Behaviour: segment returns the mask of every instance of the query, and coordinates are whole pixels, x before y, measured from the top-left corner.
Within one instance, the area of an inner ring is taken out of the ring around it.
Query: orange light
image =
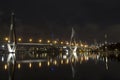
[[[23,40],[20,38],[18,38],[18,41],[21,42]]]
[[[29,40],[29,42],[32,42],[33,41],[31,37]]]
[[[47,40],[47,43],[50,43],[50,40]]]
[[[18,63],[18,69],[22,68],[21,67],[20,63],[19,65]]]
[[[54,41],[55,45],[57,42],[58,41]]]
[[[43,66],[42,65],[40,61],[39,63],[39,67]]]
[[[30,64],[29,62],[29,68],[33,67],[32,66],[31,62]]]
[[[6,70],[7,70],[8,67],[6,63],[4,66],[5,71]]]
[[[39,39],[39,43],[43,42],[41,41],[43,40]]]
[[[60,43],[63,44],[63,42]]]
[[[8,41],[10,39],[7,37],[5,37],[5,41]]]

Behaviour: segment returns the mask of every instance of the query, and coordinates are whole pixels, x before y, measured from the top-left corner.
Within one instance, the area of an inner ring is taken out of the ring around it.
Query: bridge
[[[48,66],[54,64],[52,65],[64,64],[68,64],[68,62],[71,66],[71,67],[73,74],[73,79],[75,75],[75,66],[76,62],[80,62],[80,64],[83,60],[87,60],[89,59],[88,55],[91,50],[91,48],[87,45],[79,45],[75,42],[74,37],[75,32],[73,28],[72,29],[71,37],[70,39],[70,43],[68,44],[62,44],[46,43],[47,44],[39,43],[32,43],[32,38],[29,43],[26,43],[18,42],[16,38],[16,32],[14,22],[14,14],[12,11],[11,17],[11,21],[9,35],[8,39],[5,39],[8,41],[7,44],[3,44],[0,48],[0,52],[1,50],[3,54],[4,53],[7,54],[7,64],[5,65],[5,69],[8,69],[9,75],[9,80],[14,80],[14,75],[16,64],[19,69],[21,65],[20,64],[24,63],[28,63],[30,68],[32,65],[32,63],[37,63],[39,67],[44,63],[48,65]],[[108,60],[107,55],[109,51],[108,52],[106,47],[105,50],[106,51],[101,51],[105,56],[104,60],[105,60],[106,65],[106,69],[108,69],[108,64],[107,66]],[[89,58],[94,58],[98,59],[101,56],[93,54],[89,56],[91,57]],[[106,40],[105,42],[105,46],[107,44]],[[100,51],[98,49],[98,55]],[[114,53],[112,52],[111,52],[112,54]],[[2,59],[3,61],[3,58]]]
[[[73,63],[72,62],[74,58],[75,62],[78,61],[77,50],[78,48],[82,48],[81,47],[77,47],[79,46],[74,42],[76,44],[72,45],[71,45],[74,35],[74,30],[72,27],[72,31],[70,45],[63,45],[65,46],[61,45],[48,44],[34,43],[18,43],[16,39],[16,33],[14,21],[14,14],[12,11],[11,18],[10,30],[9,35],[8,42],[6,46],[8,47],[4,49],[8,50],[6,51],[8,52],[7,63],[9,74],[9,80],[14,80],[15,65],[18,63],[25,63],[40,62],[45,62],[49,60],[55,64],[56,64],[57,60],[59,62],[64,58],[66,58],[68,63],[69,60],[71,62],[71,66],[73,73],[73,78],[75,74],[74,71],[75,73],[75,71]],[[43,53],[44,55],[44,59],[42,59],[38,58],[37,60],[33,59],[27,60],[20,59],[20,57],[25,56],[27,53],[27,56],[25,57],[31,56],[29,57],[34,57],[36,54],[36,58],[37,57],[41,55],[42,57],[40,58],[43,58]],[[62,54],[62,58],[59,53],[59,52],[64,53],[65,53],[66,57]],[[57,56],[56,54],[57,52]],[[46,54],[47,53],[49,54]]]

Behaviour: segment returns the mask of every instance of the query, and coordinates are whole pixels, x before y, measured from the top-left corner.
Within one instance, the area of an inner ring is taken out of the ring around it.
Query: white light
[[[2,48],[6,47],[4,46],[6,45],[2,45]]]
[[[2,55],[2,63],[4,61],[4,57]]]
[[[66,48],[66,46],[63,46],[63,48]]]
[[[69,54],[67,49],[66,51],[66,55],[68,55]]]
[[[64,54],[63,59],[66,59],[68,57],[65,55]]]

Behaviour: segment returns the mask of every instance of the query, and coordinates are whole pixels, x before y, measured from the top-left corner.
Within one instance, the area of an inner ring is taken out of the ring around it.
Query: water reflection
[[[39,67],[43,66],[42,65],[40,61],[39,63]]]
[[[18,64],[18,69],[22,68],[21,67],[21,64]]]
[[[67,58],[65,59],[57,58],[55,59],[49,59],[45,61],[41,62],[40,62],[36,60],[36,62],[35,61],[31,62],[31,60],[26,60],[28,61],[23,62],[25,60],[21,60],[20,62],[20,59],[17,63],[17,68],[20,69],[22,65],[22,62],[25,64],[29,63],[28,64],[28,67],[31,68],[32,68],[34,63],[39,63],[38,64],[38,67],[41,67],[42,65],[42,63],[44,67],[46,63],[48,65],[46,66],[55,65],[63,65],[68,64],[75,63],[75,59],[73,57],[71,60]],[[98,54],[90,54],[88,55],[83,55],[78,57],[78,59],[77,63],[81,64],[85,62],[91,61],[92,60],[96,63],[100,61],[104,63],[105,63],[107,71],[109,67],[108,65],[109,61],[115,60],[116,59],[112,59],[112,57],[108,57],[106,56],[104,57]],[[5,71],[6,70],[8,66],[6,63],[6,61],[2,61],[0,62],[5,63],[4,66]],[[116,58],[117,61],[119,59]]]
[[[49,58],[44,61],[37,61],[38,60],[39,60],[40,59],[36,58],[37,60],[36,60],[37,62],[31,62],[21,63],[19,58],[19,60],[16,67],[16,71],[15,76],[17,76],[16,74],[22,75],[22,73],[26,68],[28,73],[23,75],[26,75],[30,73],[28,72],[35,73],[34,70],[35,70],[39,71],[40,68],[40,71],[40,72],[36,74],[36,77],[38,77],[38,75],[37,74],[44,73],[44,75],[51,75],[53,78],[53,74],[54,74],[54,78],[58,72],[60,76],[61,72],[62,73],[67,76],[64,76],[62,76],[61,74],[62,79],[67,78],[64,80],[68,79],[72,79],[74,78],[70,78],[68,77],[71,76],[72,76],[72,72],[70,68],[71,66],[71,62],[72,64],[76,63],[77,64],[74,66],[75,70],[75,78],[74,80],[84,79],[89,80],[83,77],[84,76],[88,76],[93,74],[90,74],[90,72],[94,74],[95,77],[96,75],[100,78],[101,77],[99,77],[101,73],[104,73],[105,75],[110,74],[113,76],[114,74],[116,74],[114,75],[118,77],[119,80],[120,78],[116,75],[118,75],[117,72],[118,74],[120,70],[118,67],[116,71],[115,69],[115,65],[117,65],[119,68],[120,66],[120,65],[118,61],[119,61],[118,57],[105,56],[100,54],[101,53],[90,53],[90,51],[88,55],[88,53],[86,54],[81,53],[78,58],[78,60],[79,61],[75,62],[75,60],[73,57],[71,60],[67,58],[66,59],[57,57],[52,59],[51,57],[49,60]],[[7,67],[6,61],[1,61],[4,71],[3,72],[8,70],[8,65]],[[99,72],[99,75],[94,73],[93,70],[94,71],[97,73]],[[87,71],[89,75],[85,75],[85,73],[88,74],[86,73]],[[93,79],[93,78],[90,79],[97,80],[98,78]],[[108,71],[110,71],[106,73],[104,70]],[[22,60],[25,60],[23,56]],[[50,71],[51,74],[47,73]],[[3,74],[2,71],[0,74]],[[28,61],[30,60],[32,59],[28,59]],[[112,63],[117,62],[114,64]],[[20,78],[23,80],[25,79]],[[116,78],[112,79],[114,80]],[[29,80],[34,80],[32,79],[31,79]],[[33,72],[30,71],[32,70]],[[67,72],[66,74],[64,73]],[[68,76],[66,75],[70,75],[69,76]],[[93,71],[91,71],[92,69]],[[54,73],[52,73],[53,71]],[[109,77],[108,75],[107,77]],[[17,80],[19,80],[18,78]],[[54,80],[56,79],[52,79]],[[101,78],[100,80],[102,80]],[[113,72],[110,72],[111,71]],[[6,73],[7,75],[7,72]],[[32,75],[31,76],[32,78]]]

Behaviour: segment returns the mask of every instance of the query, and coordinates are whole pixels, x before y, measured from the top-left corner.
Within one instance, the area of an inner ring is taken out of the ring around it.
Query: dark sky
[[[71,29],[73,26],[76,32],[76,38],[83,41],[92,42],[93,42],[95,38],[97,41],[102,42],[104,39],[104,34],[108,34],[108,38],[110,42],[119,42],[120,40],[119,33],[120,35],[120,1],[118,0],[0,0],[0,33],[5,34],[8,32],[10,19],[10,15],[11,11],[14,11],[15,13],[16,29],[18,35],[22,35],[26,34],[26,35],[30,33],[35,37],[53,38],[66,39],[70,40],[69,39],[71,35]]]

